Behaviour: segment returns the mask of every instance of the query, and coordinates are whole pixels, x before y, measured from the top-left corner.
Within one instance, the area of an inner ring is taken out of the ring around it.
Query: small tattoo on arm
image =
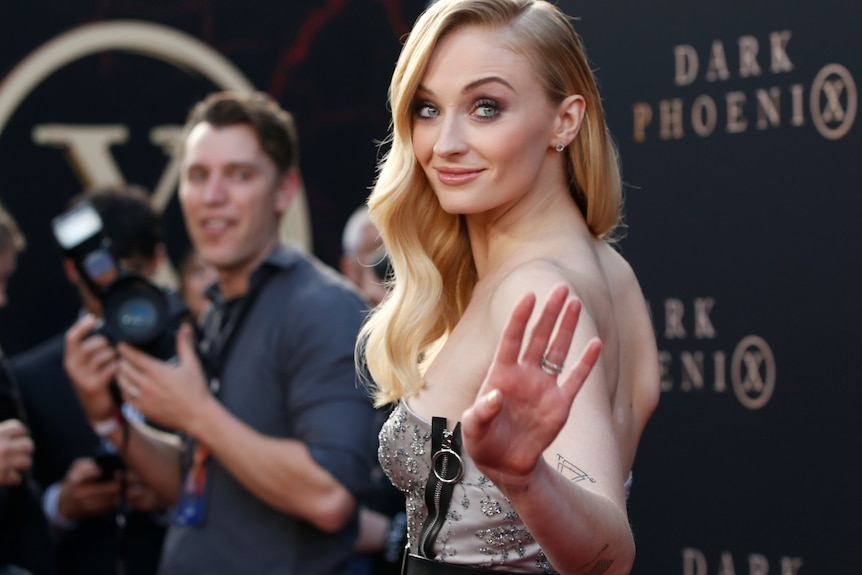
[[[596,483],[596,479],[589,476],[586,472],[567,460],[560,454],[558,454],[558,459],[557,470],[566,477],[573,482],[579,482],[587,479],[590,483]]]
[[[592,569],[585,575],[601,575],[607,572],[611,567],[614,561],[610,559],[599,559],[595,564]]]
[[[612,559],[600,558],[598,557],[610,548],[607,544],[596,554],[596,558],[587,563],[583,567],[583,575],[601,575],[605,573],[610,569],[614,562]]]

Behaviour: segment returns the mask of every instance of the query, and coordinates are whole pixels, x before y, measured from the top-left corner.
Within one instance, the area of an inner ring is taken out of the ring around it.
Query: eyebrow
[[[224,169],[250,168],[248,169],[260,169],[257,163],[253,161],[231,161],[224,165]],[[185,169],[186,171],[194,169],[211,169],[208,165],[202,162],[195,162],[186,165]]]
[[[478,79],[466,85],[461,91],[462,94],[465,94],[488,83],[499,83],[504,85],[514,92],[516,92],[515,88],[506,80],[498,76],[490,76]],[[434,96],[434,92],[422,84],[418,85],[418,91],[422,91]]]

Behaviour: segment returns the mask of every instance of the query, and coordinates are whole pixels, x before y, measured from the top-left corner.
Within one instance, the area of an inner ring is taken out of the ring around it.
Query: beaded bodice
[[[510,502],[478,469],[466,453],[462,453],[465,474],[455,487],[446,520],[437,536],[434,547],[436,561],[487,568],[500,565],[509,570],[534,573],[556,574]],[[408,525],[408,542],[412,553],[417,553],[418,537],[427,513],[424,494],[431,463],[431,423],[420,418],[402,399],[396,406],[380,432],[378,456],[382,468],[394,485],[405,494]]]

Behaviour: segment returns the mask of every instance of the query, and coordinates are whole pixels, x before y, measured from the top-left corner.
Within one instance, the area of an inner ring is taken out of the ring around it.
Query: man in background
[[[404,496],[387,478],[378,464],[372,468],[371,489],[360,511],[360,533],[350,571],[350,575],[396,575],[400,572],[402,556],[406,540],[406,520]],[[388,272],[388,262],[385,249],[376,226],[370,221],[367,206],[361,205],[352,213],[344,227],[342,235],[342,254],[339,261],[339,267],[343,274],[354,283],[369,306],[374,307],[381,302],[386,293],[385,278]],[[379,430],[389,415],[390,406],[384,406],[377,411],[374,430]]]
[[[210,294],[213,303],[204,321],[202,341],[195,345],[189,325],[179,330],[176,363],[163,362],[121,343],[115,357],[104,337],[85,337],[94,327],[93,319],[85,317],[67,332],[66,363],[90,422],[110,430],[109,440],[121,450],[127,462],[163,495],[176,501],[176,512],[166,540],[160,571],[162,575],[222,574],[345,575],[356,536],[356,507],[368,483],[372,458],[374,409],[364,391],[357,387],[353,350],[366,307],[353,288],[337,273],[309,255],[279,241],[280,219],[301,187],[298,140],[293,118],[266,94],[214,93],[191,110],[182,138],[179,199],[190,238],[200,256],[217,270],[218,280]],[[116,376],[126,400],[151,420],[182,432],[184,440],[177,443],[135,424],[110,426],[117,416],[107,385]]]
[[[342,235],[342,254],[339,261],[339,266],[342,273],[356,285],[363,297],[370,306],[374,307],[381,302],[386,292],[384,281],[387,267],[387,261],[385,249],[376,226],[372,223],[368,214],[367,206],[362,205],[353,212],[345,225]]]

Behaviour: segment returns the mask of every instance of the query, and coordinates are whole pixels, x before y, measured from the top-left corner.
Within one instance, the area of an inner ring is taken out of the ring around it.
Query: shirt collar
[[[258,282],[262,282],[267,272],[275,270],[285,270],[293,266],[301,257],[298,248],[288,244],[279,244],[256,269],[252,272],[249,283],[249,292]],[[213,302],[217,304],[224,303],[224,298],[219,288],[217,280],[205,289],[204,295]]]

